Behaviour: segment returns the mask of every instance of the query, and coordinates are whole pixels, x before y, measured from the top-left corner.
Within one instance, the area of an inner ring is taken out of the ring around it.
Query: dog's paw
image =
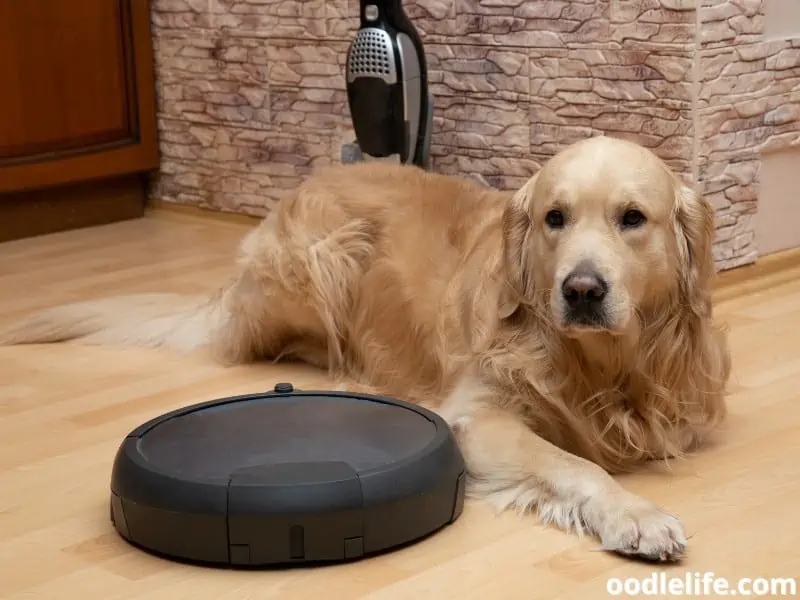
[[[678,519],[645,502],[637,502],[628,507],[619,507],[614,511],[605,515],[602,526],[598,532],[604,549],[624,555],[652,561],[667,562],[677,562],[685,556],[687,541],[683,526]]]

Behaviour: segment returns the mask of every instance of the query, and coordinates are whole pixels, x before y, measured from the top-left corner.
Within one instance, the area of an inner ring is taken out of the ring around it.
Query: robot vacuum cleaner
[[[119,534],[135,546],[169,558],[212,565],[250,567],[343,561],[361,558],[413,543],[455,521],[462,513],[466,466],[450,429],[442,418],[427,410],[396,399],[357,394],[295,390],[291,384],[282,383],[271,392],[219,399],[173,411],[139,426],[124,439],[116,455],[111,476],[111,521]]]

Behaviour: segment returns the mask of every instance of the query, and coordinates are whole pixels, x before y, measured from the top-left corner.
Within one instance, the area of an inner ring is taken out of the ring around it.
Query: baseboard
[[[2,242],[117,222],[143,216],[146,199],[146,189],[142,178],[139,174],[103,180],[95,180],[69,185],[50,187],[43,189],[0,194],[0,242]]]
[[[751,290],[757,290],[761,291],[773,288],[786,283],[800,279],[800,247],[777,252],[758,258],[754,263],[721,272],[717,275],[714,285],[714,293],[715,299],[720,300],[733,296],[744,294]]]
[[[147,203],[146,209],[146,213],[160,216],[207,220],[251,226],[260,222],[263,217],[252,215],[215,210],[192,205],[181,204],[150,198]]]

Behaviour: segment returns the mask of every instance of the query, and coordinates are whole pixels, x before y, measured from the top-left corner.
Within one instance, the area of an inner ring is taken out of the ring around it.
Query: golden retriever
[[[49,309],[0,331],[0,343],[41,343],[81,339],[84,343],[163,346],[184,351],[205,348],[227,363],[293,357],[329,370],[332,376],[360,391],[386,394],[419,403],[440,413],[453,428],[468,466],[469,492],[499,507],[532,511],[561,529],[594,534],[608,550],[653,560],[676,561],[685,553],[686,535],[678,519],[620,486],[611,474],[634,469],[645,461],[683,455],[707,438],[725,416],[725,388],[731,365],[724,331],[713,323],[709,287],[714,271],[711,250],[715,211],[652,153],[630,142],[599,136],[576,143],[555,156],[516,193],[491,190],[467,179],[377,162],[332,167],[308,178],[243,239],[232,278],[211,297],[195,301],[168,294],[123,297]]]

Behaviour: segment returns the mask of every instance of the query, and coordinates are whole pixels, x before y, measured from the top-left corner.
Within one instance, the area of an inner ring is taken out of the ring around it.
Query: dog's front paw
[[[649,503],[640,500],[630,502],[628,506],[620,506],[610,507],[601,518],[602,524],[598,531],[604,549],[616,552],[620,554],[653,561],[668,562],[678,562],[685,554],[687,541],[683,526],[678,519],[666,513]]]

